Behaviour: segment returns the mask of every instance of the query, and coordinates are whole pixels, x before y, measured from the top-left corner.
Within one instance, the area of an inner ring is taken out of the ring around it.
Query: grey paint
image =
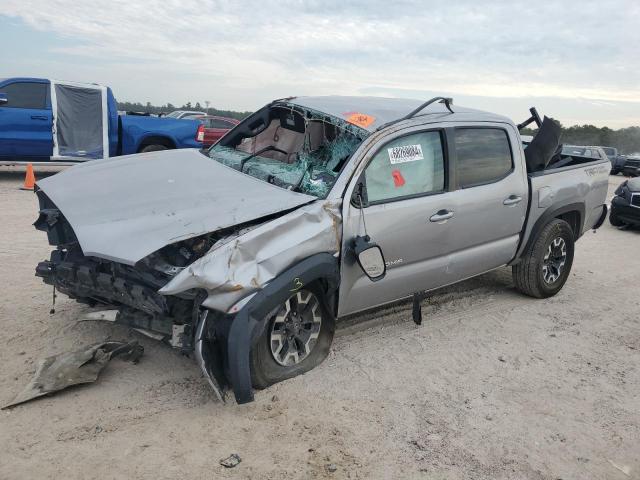
[[[350,256],[342,256],[339,315],[349,314],[411,295],[412,293],[436,288],[462,280],[508,263],[515,255],[525,220],[528,195],[527,181],[520,138],[513,123],[488,122],[464,122],[464,126],[483,126],[503,129],[507,132],[513,153],[514,169],[507,177],[495,183],[457,190],[455,186],[455,155],[449,159],[449,192],[366,207],[364,211],[368,235],[382,247],[389,266],[386,277],[381,282],[371,283]],[[370,146],[370,152],[357,168],[347,195],[351,195],[353,185],[373,155],[392,139],[436,127],[445,129],[460,126],[460,122],[440,122],[399,127]],[[344,228],[343,251],[348,248],[348,243],[355,235],[364,234],[360,219],[361,211],[346,201],[343,207]],[[430,222],[429,218],[443,208],[455,213],[451,219],[441,223]],[[513,195],[520,197],[521,201],[512,205],[504,205],[504,200]]]
[[[345,120],[353,113],[359,113],[375,117],[375,121],[364,129],[372,132],[384,124],[402,118],[419,106],[427,100],[358,96],[317,96],[313,97],[295,97],[286,101],[292,104],[326,113]],[[492,114],[454,105],[452,108],[457,116],[464,115],[473,115],[476,120],[490,118],[494,121],[507,120],[503,117]],[[447,117],[451,115],[442,104],[435,103],[423,110],[416,118],[423,117],[428,114],[440,118]]]
[[[314,201],[315,197],[289,191],[259,180],[222,165],[195,150],[181,149],[118,157],[81,164],[38,182],[38,187],[42,189],[63,213],[73,228],[85,255],[103,258],[131,265],[148,255],[168,244],[257,219]]]
[[[78,166],[39,184],[69,219],[86,254],[132,263],[169,243],[297,207],[287,214],[221,240],[204,256],[177,274],[159,293],[170,295],[194,288],[204,288],[209,294],[203,306],[222,311],[231,311],[290,266],[311,255],[326,252],[341,256],[340,316],[402,298],[414,292],[444,286],[504,265],[517,258],[516,249],[525,244],[535,222],[548,209],[536,207],[553,197],[552,207],[581,202],[587,212],[584,229],[596,222],[606,196],[607,166],[600,164],[566,168],[531,177],[531,199],[520,137],[513,122],[503,117],[454,106],[455,114],[446,113],[437,105],[426,113],[376,132],[376,123],[367,128],[373,132],[351,157],[325,201],[284,190],[242,174],[194,152],[179,150],[126,157]],[[381,245],[390,265],[386,278],[372,283],[357,266],[349,252],[353,236],[363,233],[359,211],[349,203],[357,179],[378,149],[393,138],[419,130],[473,125],[503,128],[507,131],[514,156],[514,170],[498,183],[459,190],[455,189],[455,156],[451,157],[448,192],[365,208],[368,233]],[[333,97],[298,97],[289,102],[345,118],[352,111],[376,116],[376,122],[383,123],[405,116],[419,101],[371,98]],[[441,223],[429,222],[430,215],[444,208],[454,211],[454,218]],[[516,205],[505,205],[503,201],[512,195],[522,198]],[[525,218],[528,202],[532,204],[530,217]],[[545,192],[543,200],[538,196],[540,188]]]
[[[226,311],[243,298],[259,289],[288,267],[316,253],[338,253],[341,242],[340,215],[340,203],[328,200],[317,200],[312,203],[255,228],[241,236],[221,241],[212,248],[207,254],[186,268],[161,289],[160,293],[169,295],[193,288],[205,288],[210,294],[202,305],[217,310]]]

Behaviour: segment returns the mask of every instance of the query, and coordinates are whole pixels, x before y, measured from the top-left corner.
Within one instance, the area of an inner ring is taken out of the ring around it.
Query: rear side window
[[[5,93],[9,102],[0,105],[0,107],[34,109],[45,109],[46,107],[49,88],[49,84],[39,83],[18,82],[0,87],[0,93]]]
[[[444,166],[442,141],[440,132],[432,131],[412,134],[392,141],[385,145],[373,158],[365,170],[365,178],[368,201],[372,203],[380,203],[404,197],[421,195],[444,191]]]
[[[463,188],[495,182],[505,177],[513,168],[512,156],[507,133],[503,129],[481,128],[461,128],[455,130],[456,170],[459,185]]]

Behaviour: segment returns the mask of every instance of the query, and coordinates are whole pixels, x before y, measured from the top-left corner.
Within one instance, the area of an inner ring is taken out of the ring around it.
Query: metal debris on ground
[[[236,466],[241,462],[241,457],[237,454],[233,453],[228,457],[219,461],[220,464],[226,468],[232,468]]]
[[[2,407],[3,410],[45,395],[60,391],[74,385],[96,382],[99,375],[111,358],[118,356],[125,360],[137,363],[144,352],[144,348],[135,341],[129,343],[112,341],[95,344],[73,352],[67,352],[45,358],[39,362],[37,369],[32,380],[18,396],[10,403]]]

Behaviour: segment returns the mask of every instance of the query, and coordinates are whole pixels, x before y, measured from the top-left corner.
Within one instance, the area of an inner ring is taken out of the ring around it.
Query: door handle
[[[508,206],[515,205],[521,202],[523,197],[515,195],[512,195],[503,201],[503,205]]]
[[[47,116],[43,115],[31,115],[31,119],[38,120],[45,120],[45,122],[48,118]]]
[[[454,216],[454,212],[444,209],[439,211],[435,214],[433,215],[428,219],[432,222],[442,222],[447,220],[453,217]]]

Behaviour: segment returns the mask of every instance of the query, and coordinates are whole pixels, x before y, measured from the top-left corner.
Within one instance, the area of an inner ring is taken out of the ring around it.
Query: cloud
[[[50,55],[62,55],[82,72],[84,60],[100,63],[105,82],[124,86],[132,77],[146,80],[149,98],[167,102],[166,89],[172,79],[189,89],[183,100],[206,97],[239,108],[253,108],[269,98],[294,94],[356,94],[374,89],[430,90],[480,96],[517,98],[527,96],[573,98],[582,97],[608,102],[640,102],[640,4],[634,0],[599,2],[572,0],[534,3],[517,0],[394,2],[378,0],[348,2],[331,0],[302,2],[292,0],[231,2],[198,0],[79,2],[67,0],[4,0],[2,14],[22,20],[29,27],[67,39],[64,46],[51,47]],[[124,90],[139,95],[144,89],[140,86]],[[159,75],[165,75],[160,89],[154,84]]]

